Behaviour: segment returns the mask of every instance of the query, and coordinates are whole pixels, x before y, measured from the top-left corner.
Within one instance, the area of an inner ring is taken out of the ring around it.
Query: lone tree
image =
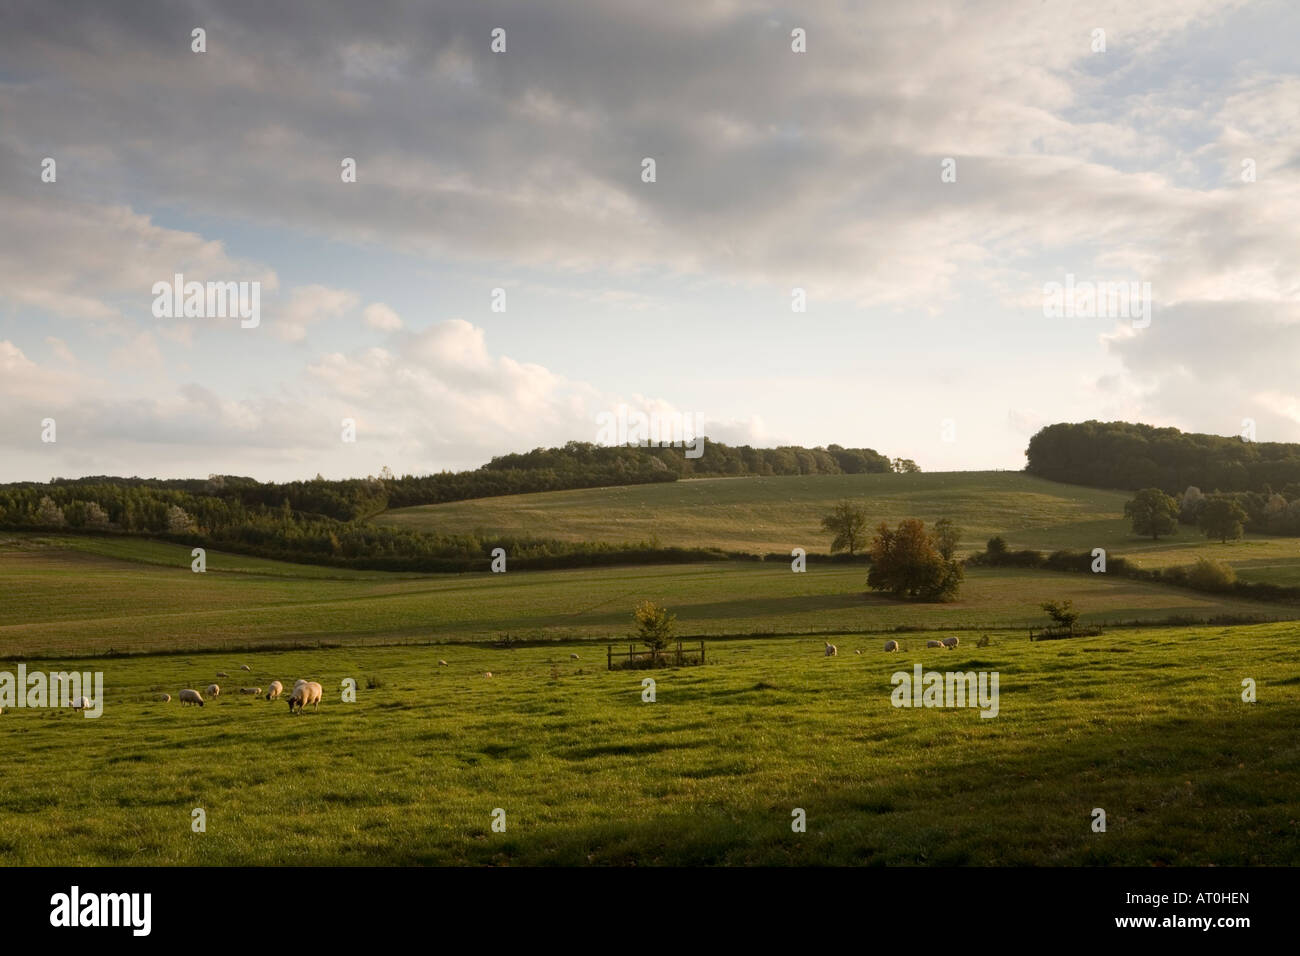
[[[951,561],[963,531],[950,518],[943,518],[936,521],[933,531],[933,537],[935,546],[945,561]]]
[[[1244,530],[1244,523],[1249,516],[1235,499],[1220,496],[1209,498],[1199,513],[1198,524],[1208,538],[1218,537],[1224,544],[1228,538],[1237,539],[1242,537]]]
[[[1150,535],[1154,541],[1162,534],[1169,535],[1176,534],[1180,515],[1179,505],[1175,499],[1156,488],[1147,488],[1138,492],[1136,497],[1125,504],[1125,516],[1131,519],[1132,529],[1136,534]]]
[[[1081,613],[1073,609],[1072,600],[1067,600],[1060,602],[1044,602],[1041,606],[1048,614],[1058,627],[1066,629],[1070,636],[1074,636],[1074,627]]]
[[[633,616],[637,627],[637,636],[652,652],[656,659],[667,645],[673,631],[676,618],[665,609],[650,601],[644,601],[636,606]]]
[[[949,601],[955,599],[963,578],[963,572],[960,563],[946,559],[935,549],[931,536],[925,532],[924,523],[916,519],[904,519],[893,531],[884,523],[880,524],[871,547],[872,566],[866,582],[871,589],[888,591],[899,597],[932,601]]]
[[[866,543],[867,531],[867,515],[861,508],[848,501],[843,501],[837,505],[831,513],[822,519],[821,526],[823,530],[834,535],[831,547],[832,553],[847,550],[851,556]]]

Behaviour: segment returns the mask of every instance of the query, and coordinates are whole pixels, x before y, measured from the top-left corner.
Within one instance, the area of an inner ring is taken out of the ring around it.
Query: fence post
[[[607,646],[607,670],[612,671],[612,644]]]

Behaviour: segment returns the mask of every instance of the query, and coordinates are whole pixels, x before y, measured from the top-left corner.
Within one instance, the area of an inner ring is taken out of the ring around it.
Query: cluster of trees
[[[1125,512],[1135,533],[1151,536],[1154,541],[1161,535],[1176,535],[1180,523],[1197,526],[1208,538],[1218,538],[1221,542],[1242,537],[1245,530],[1282,534],[1300,534],[1300,499],[1289,501],[1281,494],[1246,493],[1205,495],[1192,485],[1177,499],[1154,487],[1141,490],[1134,499],[1126,503]]]
[[[1177,429],[1127,423],[1091,421],[1048,425],[1031,438],[1027,451],[1027,473],[1058,481],[1098,487],[1133,489],[1157,487],[1171,494],[1190,485],[1230,492],[1265,492],[1294,485],[1300,493],[1300,444],[1255,442],[1233,437],[1181,432]],[[1300,494],[1286,495],[1291,501]]]
[[[963,578],[962,565],[953,557],[962,531],[949,518],[940,519],[929,533],[919,519],[904,519],[892,530],[882,521],[868,545],[867,514],[863,509],[849,501],[841,501],[821,522],[822,529],[833,536],[831,553],[846,551],[851,555],[868,546],[872,564],[867,583],[872,589],[888,591],[898,597],[930,601],[947,601],[955,598]]]

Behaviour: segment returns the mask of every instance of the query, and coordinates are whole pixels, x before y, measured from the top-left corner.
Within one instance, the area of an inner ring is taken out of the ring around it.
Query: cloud
[[[401,318],[393,309],[383,303],[375,303],[366,307],[363,313],[364,320],[369,327],[384,331],[395,331],[401,329],[403,325]]]

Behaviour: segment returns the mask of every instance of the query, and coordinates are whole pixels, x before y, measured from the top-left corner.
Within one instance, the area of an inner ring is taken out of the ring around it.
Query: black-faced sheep
[[[289,706],[290,714],[296,712],[301,713],[304,707],[309,704],[314,706],[314,710],[318,711],[323,691],[322,685],[315,682],[300,681],[294,688],[289,699]]]
[[[942,640],[943,646],[949,649],[953,649],[959,646],[959,638],[956,636],[952,636]]]
[[[825,656],[829,657],[832,656],[837,656],[838,650],[836,646],[826,641],[825,646]]]
[[[899,643],[895,640],[890,640],[885,643],[884,648],[885,652],[893,652],[899,650]]]
[[[266,694],[266,700],[270,701],[279,698],[283,690],[283,686],[281,682],[277,680],[271,681],[271,683]]]
[[[179,700],[182,705],[189,704],[196,704],[201,707],[206,703],[198,691],[191,689],[184,689],[179,692]]]

